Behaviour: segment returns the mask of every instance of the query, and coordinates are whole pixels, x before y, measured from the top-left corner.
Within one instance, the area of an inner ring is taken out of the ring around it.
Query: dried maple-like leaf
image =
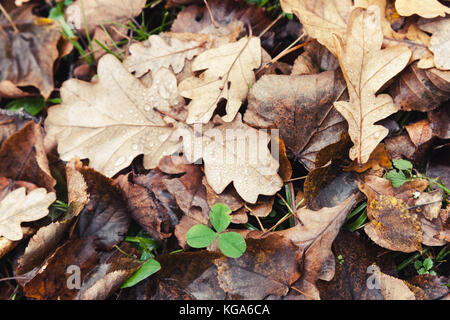
[[[208,183],[215,192],[221,194],[232,181],[234,187],[242,199],[250,203],[255,203],[259,195],[273,195],[282,187],[283,183],[277,172],[279,165],[267,148],[270,138],[268,134],[262,130],[257,130],[242,123],[241,115],[239,112],[233,122],[225,122],[217,115],[212,122],[202,128],[201,138],[196,138],[199,132],[189,133],[194,136],[188,140],[192,144],[184,147],[185,155],[190,162],[194,163],[201,157],[204,163],[205,173]]]
[[[281,137],[289,151],[310,170],[312,161],[314,163],[316,153],[328,145],[338,141],[341,133],[346,129],[345,121],[333,107],[334,102],[340,99],[345,90],[345,84],[340,72],[329,71],[318,74],[294,76],[276,75],[266,75],[260,78],[250,90],[248,99],[249,103],[243,120],[252,127],[267,128],[279,128]]]
[[[59,25],[53,22],[49,19],[45,19],[32,15],[32,5],[26,5],[12,10],[8,14],[14,23],[18,31],[16,32],[3,13],[0,16],[0,22],[3,31],[0,34],[0,68],[2,71],[0,74],[0,97],[15,97],[27,95],[16,87],[35,86],[45,98],[49,97],[54,88],[53,77],[53,64],[59,55],[57,47],[57,44],[61,36]]]
[[[291,284],[298,279],[299,275],[297,267],[299,254],[299,249],[287,238],[277,234],[271,234],[266,237],[259,239],[253,239],[248,236],[246,240],[247,248],[244,254],[239,259],[229,258],[224,258],[218,259],[214,262],[217,267],[217,277],[221,288],[235,299],[247,299],[260,300],[269,296],[274,297],[280,297],[286,295],[289,290]]]
[[[223,119],[228,122],[234,119],[240,107],[242,102],[247,96],[248,91],[255,81],[255,76],[253,70],[259,67],[261,63],[261,52],[260,39],[256,37],[245,37],[236,42],[223,45],[219,47],[207,50],[202,53],[195,58],[192,64],[192,71],[206,70],[197,77],[191,77],[184,80],[179,84],[178,88],[182,96],[192,99],[188,106],[188,114],[187,123],[207,123],[211,118],[219,102],[222,98],[227,100],[226,107],[226,114]]]
[[[301,272],[302,274],[297,284],[300,291],[309,299],[320,299],[320,294],[315,284],[318,279],[329,281],[333,278],[335,270],[335,259],[331,249],[332,243],[338,234],[347,214],[355,203],[356,196],[352,195],[336,207],[324,208],[318,211],[302,208],[296,211],[296,215],[301,222],[291,228],[285,230],[274,232],[288,238],[302,250],[303,254],[301,264],[302,268]]]
[[[407,47],[399,45],[381,49],[383,37],[380,25],[380,15],[378,6],[371,6],[366,10],[357,7],[351,14],[345,39],[337,36],[337,55],[346,80],[350,98],[349,102],[339,101],[334,103],[335,108],[342,114],[349,124],[349,134],[355,146],[350,149],[349,155],[352,160],[357,159],[359,164],[365,163],[378,144],[388,133],[388,129],[374,123],[387,117],[398,110],[389,95],[383,94],[376,96],[376,92],[390,79],[402,70],[408,62],[412,52]]]
[[[398,13],[403,16],[409,16],[415,14],[419,15],[425,18],[434,18],[438,16],[445,16],[446,13],[450,15],[450,8],[449,8],[442,4],[437,0],[395,0],[395,7]]]
[[[346,31],[348,18],[353,8],[352,0],[318,0],[280,0],[281,6],[284,12],[290,13],[294,13],[299,19],[309,36],[316,39],[320,43],[325,46],[335,55],[338,49],[333,39],[333,34],[337,34],[344,36]]]
[[[10,240],[15,241],[22,239],[23,235],[20,225],[23,222],[33,221],[38,220],[44,217],[48,214],[48,206],[56,200],[56,196],[54,192],[48,193],[44,188],[40,188],[33,190],[26,195],[26,188],[22,187],[12,191],[3,198],[0,202],[0,235]]]
[[[22,180],[27,181],[41,187],[45,187],[49,191],[53,191],[56,181],[51,175],[45,150],[42,129],[40,125],[30,120],[22,129],[11,136],[3,143],[0,149],[0,175],[16,180]]]
[[[63,160],[69,160],[75,156],[82,158],[89,158],[91,167],[110,177],[130,164],[137,155],[144,154],[144,167],[153,169],[164,155],[169,155],[178,150],[180,146],[178,139],[171,140],[171,135],[175,132],[177,123],[169,123],[164,120],[161,114],[152,108],[168,109],[177,100],[176,81],[173,74],[167,69],[160,69],[160,72],[165,72],[165,77],[172,77],[173,81],[168,78],[164,79],[148,88],[144,87],[139,80],[131,75],[113,55],[105,55],[99,62],[98,69],[99,81],[92,84],[73,79],[66,81],[61,89],[62,104],[49,109],[49,113],[45,123],[47,132],[46,141],[50,146],[52,139],[56,139],[58,146],[58,152]]]
[[[433,68],[425,70],[418,68],[418,63],[416,62],[406,68],[396,79],[388,89],[389,94],[393,97],[395,104],[406,111],[414,110],[424,112],[430,111],[437,108],[443,102],[449,99],[450,95],[450,71],[443,71]]]
[[[162,67],[168,68],[172,67],[172,69],[176,74],[182,71],[185,63],[185,59],[190,60],[201,52],[204,41],[198,40],[198,35],[196,40],[194,34],[181,34],[184,38],[173,36],[168,36],[152,35],[145,41],[131,45],[129,49],[130,55],[124,61],[124,66],[138,77],[140,77],[149,71],[154,74]]]

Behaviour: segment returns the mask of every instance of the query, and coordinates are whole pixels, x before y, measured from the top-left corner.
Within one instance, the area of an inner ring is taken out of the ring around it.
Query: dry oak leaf
[[[434,18],[438,16],[445,16],[445,14],[450,14],[450,8],[442,4],[437,0],[396,0],[395,7],[398,13],[403,16],[410,16],[414,14],[420,15],[425,18]]]
[[[97,27],[103,25],[118,24],[124,24],[132,18],[138,15],[145,6],[146,0],[77,0],[67,8],[65,12],[67,21],[80,30],[84,32],[86,25],[90,33]]]
[[[281,6],[284,12],[289,13],[294,13],[299,19],[309,36],[316,39],[320,43],[325,46],[336,56],[337,48],[333,38],[333,33],[344,37],[346,30],[348,17],[353,8],[352,1],[350,0],[280,0]]]
[[[223,45],[219,47],[207,50],[202,53],[195,58],[192,64],[192,71],[206,70],[197,77],[191,77],[184,80],[179,84],[178,89],[181,95],[192,100],[188,106],[188,114],[187,123],[207,123],[211,118],[219,102],[222,98],[227,100],[226,107],[226,115],[223,117],[225,121],[229,122],[234,119],[240,107],[242,102],[247,96],[248,91],[255,81],[255,75],[253,70],[259,67],[261,63],[261,50],[260,39],[256,37],[245,37],[236,42]]]
[[[199,133],[194,127],[194,132],[188,132],[194,136],[185,140],[193,142],[184,148],[185,156],[190,162],[196,163],[201,157],[204,163],[205,174],[208,183],[217,194],[221,194],[232,181],[234,187],[244,201],[255,204],[259,195],[274,195],[284,184],[277,172],[279,164],[273,157],[267,146],[271,138],[264,130],[257,130],[243,123],[241,113],[238,113],[232,122],[226,122],[217,115],[209,124],[203,126],[201,138],[196,138]],[[201,154],[195,151],[201,149]]]
[[[47,193],[46,189],[40,188],[33,190],[27,194],[25,187],[22,187],[14,190],[3,198],[0,203],[0,235],[10,240],[15,241],[21,240],[23,236],[20,224],[23,222],[28,222],[38,220],[44,217],[48,214],[48,206],[56,200],[56,196],[54,192]]]
[[[447,18],[440,18],[430,21],[426,20],[424,24],[420,24],[419,28],[423,30],[432,34],[429,44],[429,49],[433,52],[434,56],[434,63],[437,68],[443,70],[450,70],[450,18],[446,17]],[[449,11],[450,14],[450,8]]]
[[[150,71],[154,74],[162,67],[168,68],[172,67],[172,69],[176,74],[182,71],[185,64],[185,59],[190,60],[201,52],[204,41],[198,40],[198,34],[196,41],[193,34],[187,34],[184,39],[180,39],[174,36],[169,36],[163,37],[159,35],[152,35],[145,41],[133,44],[129,47],[130,55],[124,61],[124,66],[138,77],[140,77]]]
[[[67,161],[74,157],[89,158],[91,167],[109,177],[128,166],[137,155],[144,154],[144,167],[149,168],[154,168],[162,157],[171,154],[179,149],[180,145],[178,138],[171,139],[172,134],[176,131],[177,123],[169,123],[164,120],[161,114],[152,108],[168,109],[177,101],[176,82],[175,76],[167,69],[160,69],[154,77],[154,84],[149,88],[143,86],[139,80],[131,75],[113,55],[106,55],[100,59],[98,67],[98,75],[99,79],[97,83],[88,83],[73,79],[66,81],[61,88],[62,104],[50,108],[45,124],[47,133],[46,140],[47,147],[51,146],[53,141],[58,142],[58,152],[63,160]]]
[[[385,49],[381,49],[383,38],[380,23],[380,14],[378,6],[370,6],[367,10],[357,7],[351,14],[345,39],[336,35],[337,54],[342,71],[346,80],[350,98],[349,102],[339,101],[334,103],[335,108],[340,112],[347,121],[349,126],[349,134],[354,145],[350,150],[349,155],[352,160],[357,159],[358,163],[362,164],[368,161],[370,155],[382,139],[388,135],[388,129],[380,125],[375,125],[374,123],[387,117],[397,111],[392,99],[388,94],[375,95],[378,90],[389,80],[403,69],[407,64],[412,52],[405,46],[393,46]]]
[[[335,259],[331,249],[332,243],[338,234],[347,214],[355,203],[356,199],[356,195],[351,195],[339,205],[331,208],[325,207],[318,211],[315,211],[304,208],[297,210],[296,215],[301,222],[295,226],[285,230],[274,232],[275,234],[279,234],[289,239],[303,251],[302,264],[303,267],[302,274],[297,284],[298,289],[309,299],[320,299],[320,294],[315,284],[318,279],[329,281],[333,279],[335,270]]]

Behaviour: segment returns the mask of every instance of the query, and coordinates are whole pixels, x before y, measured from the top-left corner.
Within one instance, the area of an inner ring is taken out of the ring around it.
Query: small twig
[[[252,210],[245,204],[244,203],[244,208],[248,210],[256,219],[260,227],[261,231],[265,232],[266,231],[260,220],[258,216],[252,214]]]
[[[0,5],[0,11],[2,11],[2,12],[5,16],[7,20],[8,20],[15,32],[15,33],[19,33],[19,31],[17,27],[12,19],[8,13],[5,9],[1,3]]]
[[[220,28],[220,26],[215,20],[209,5],[206,0],[203,0],[203,1],[205,4],[209,13],[211,20],[212,24],[217,28]]]
[[[256,73],[257,74],[268,67],[269,66],[280,59],[284,56],[304,46],[310,42],[308,41],[307,41],[294,47],[293,46],[299,41],[307,34],[304,32],[292,43],[275,57],[273,58],[258,70]]]
[[[290,287],[295,291],[296,291],[301,294],[308,298],[313,299],[311,300],[316,300],[315,298],[305,293],[293,286]]]
[[[295,181],[304,179],[308,176],[301,176],[303,177],[299,177],[290,179],[283,181],[286,183]]]
[[[277,18],[262,31],[258,37],[260,38],[269,30],[281,19],[282,15],[281,13]]]
[[[28,120],[32,120],[36,122],[37,124],[40,120],[37,117],[33,116],[27,112],[26,113],[25,109],[21,108],[17,110],[13,110],[1,109],[0,107],[0,115],[5,115],[11,117],[19,117]]]

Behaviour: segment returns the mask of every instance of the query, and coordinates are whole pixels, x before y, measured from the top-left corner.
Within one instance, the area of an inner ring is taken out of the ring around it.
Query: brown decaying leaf
[[[381,49],[383,36],[380,25],[380,14],[378,6],[370,6],[367,10],[357,8],[351,13],[345,38],[336,36],[337,54],[342,71],[346,80],[350,98],[349,102],[339,101],[334,103],[335,108],[342,114],[349,124],[349,134],[354,144],[349,153],[350,159],[357,159],[359,164],[365,163],[372,152],[381,140],[385,138],[388,133],[388,129],[374,123],[387,117],[398,110],[389,94],[381,94],[376,97],[376,92],[389,80],[403,69],[407,64],[412,53],[407,47],[400,45]]]
[[[397,189],[393,188],[389,180],[369,175],[367,175],[364,182],[359,182],[359,189],[368,197],[367,214],[371,222],[365,225],[364,230],[373,241],[379,245],[390,250],[406,252],[422,251],[422,234],[421,223],[417,214],[411,209],[408,203],[415,191],[422,192],[428,185],[428,181],[421,179],[417,179],[407,182]]]
[[[300,270],[302,274],[296,287],[308,299],[320,299],[320,294],[315,284],[318,279],[329,281],[333,278],[335,270],[335,259],[331,249],[331,245],[338,234],[347,214],[355,203],[356,196],[352,195],[337,206],[329,208],[323,208],[319,211],[315,211],[303,208],[296,211],[296,215],[300,222],[294,227],[285,230],[274,232],[289,239],[301,249],[303,253]]]
[[[315,164],[316,168],[310,171],[307,176],[304,183],[304,196],[307,207],[314,210],[318,210],[324,207],[333,207],[338,205],[352,194],[359,191],[356,179],[356,175],[352,172],[343,172],[343,167],[349,164],[347,157],[348,151],[351,145],[348,135],[344,132],[341,136],[339,141],[326,147],[319,151],[315,160]]]
[[[294,62],[292,69],[291,75],[314,74],[324,71],[335,70],[339,67],[339,63],[336,57],[324,46],[318,43],[315,39],[305,46],[305,50]]]
[[[226,99],[226,114],[223,119],[228,122],[232,121],[235,117],[240,107],[242,102],[247,96],[248,91],[255,81],[255,76],[253,70],[259,67],[261,63],[261,54],[260,39],[256,37],[245,37],[236,42],[222,45],[222,46],[204,51],[195,58],[192,64],[192,71],[197,71],[206,70],[198,77],[192,77],[185,79],[179,84],[178,89],[181,95],[187,98],[192,99],[188,106],[188,114],[187,123],[207,123],[212,117],[217,105],[221,99]]]
[[[400,133],[401,134],[387,138],[384,142],[388,154],[390,159],[395,159],[404,158],[409,159],[417,168],[424,164],[427,159],[434,140],[433,139],[417,148],[413,143],[407,132]]]
[[[450,103],[448,102],[442,105],[438,108],[435,109],[428,113],[428,118],[433,134],[434,135],[442,139],[450,139]]]
[[[37,266],[41,265],[50,254],[55,250],[62,240],[71,224],[73,218],[77,216],[83,207],[79,202],[72,202],[67,212],[67,218],[63,220],[54,222],[39,229],[30,240],[23,254],[19,260],[18,258],[15,268],[15,272],[19,275],[21,275],[28,272]]]
[[[79,162],[75,168],[82,174],[87,186],[87,193],[89,196],[89,200],[79,214],[76,229],[79,237],[83,238],[94,237],[94,242],[96,246],[104,250],[109,250],[124,239],[130,223],[130,213],[125,199],[122,195],[120,188],[113,184],[112,180],[95,171],[91,168],[82,166]]]
[[[223,258],[213,261],[217,267],[218,279],[220,287],[234,299],[245,299],[260,300],[269,296],[278,297],[286,295],[289,290],[290,286],[299,276],[297,265],[300,252],[298,248],[286,237],[273,233],[262,239],[253,239],[248,235],[246,240],[247,248],[245,252],[239,259],[229,258]]]
[[[44,146],[44,140],[41,126],[30,120],[22,129],[11,136],[3,143],[0,149],[0,176],[2,176],[16,180],[23,180],[45,188],[49,191],[53,191],[56,181],[51,175]]]
[[[355,160],[348,166],[343,169],[343,171],[353,171],[361,173],[370,169],[376,170],[382,168],[386,169],[391,167],[392,165],[388,155],[384,144],[380,143],[371,154],[367,162],[360,167]]]
[[[0,115],[0,147],[4,141],[13,134],[21,129],[25,124],[29,122],[25,119],[18,117],[12,117],[5,115]]]
[[[225,299],[225,293],[220,287],[217,278],[217,269],[213,261],[223,256],[219,253],[202,250],[195,252],[182,252],[174,254],[164,254],[159,256],[158,260],[161,265],[161,270],[147,281],[142,283],[142,286],[146,286],[145,295],[145,299],[156,300],[184,300],[191,299],[212,300]],[[133,289],[125,289],[125,294]]]
[[[64,300],[73,299],[79,291],[73,288],[69,289],[66,283],[70,274],[67,273],[67,268],[71,265],[75,265],[79,267],[83,278],[89,270],[93,268],[98,261],[98,258],[92,238],[85,239],[75,239],[67,241],[55,251],[53,255],[46,261],[44,265],[32,279],[25,284],[24,289],[24,294],[30,298],[46,300],[51,299],[53,300],[60,299]]]
[[[425,143],[429,142],[432,139],[433,135],[432,129],[430,125],[430,122],[426,119],[424,119],[417,122],[406,125],[405,126],[406,131],[407,131],[410,138],[416,147],[418,147]]]
[[[18,29],[19,33],[15,32],[11,25],[3,14],[0,15],[0,21],[3,31],[0,35],[0,67],[2,71],[0,78],[0,97],[9,97],[26,96],[17,87],[33,86],[39,89],[44,98],[48,98],[53,90],[53,64],[59,55],[57,45],[61,35],[58,24],[48,19],[43,19],[33,15],[31,11],[33,5],[25,5],[11,11],[8,13]]]
[[[164,179],[163,183],[168,191],[175,199],[180,209],[187,215],[199,221],[199,223],[208,223],[210,208],[207,201],[206,192],[206,188],[202,183],[203,177],[203,173],[200,166],[187,163],[183,157],[171,157],[167,156],[162,159],[158,166],[160,170],[168,174],[178,175],[182,175],[181,177],[177,177],[170,179]]]
[[[333,103],[341,97],[345,89],[345,85],[341,73],[337,71],[328,71],[318,74],[294,76],[266,75],[260,78],[250,90],[248,99],[249,103],[244,116],[244,121],[251,126],[262,128],[279,128],[281,137],[290,153],[310,170],[312,161],[314,162],[316,153],[324,147],[337,141],[340,135],[345,129],[345,121],[333,107]]]
[[[144,167],[153,169],[164,155],[169,155],[178,150],[180,146],[177,135],[176,141],[171,141],[171,135],[175,132],[177,123],[166,123],[160,113],[155,111],[153,107],[165,109],[177,102],[176,81],[168,69],[159,69],[166,74],[163,79],[149,88],[145,87],[123,67],[121,63],[113,55],[106,55],[99,60],[98,71],[99,79],[97,83],[87,83],[73,79],[66,81],[61,89],[62,104],[49,109],[49,113],[45,123],[47,132],[46,145],[51,146],[54,139],[58,144],[58,149],[61,159],[69,161],[74,155],[83,158],[89,158],[91,167],[110,177],[122,169],[128,166],[137,155],[144,154]]]
[[[367,240],[356,232],[351,232],[342,230],[336,239],[333,243],[333,251],[336,256],[341,256],[341,262],[336,263],[336,273],[334,278],[330,282],[319,280],[317,284],[323,300],[382,300],[383,298],[380,290],[375,288],[368,288],[367,281],[371,274],[367,272],[369,267],[374,264],[383,272],[393,276],[397,275],[396,265],[392,255],[386,254],[386,250],[379,247]]]
[[[437,108],[443,102],[449,99],[450,95],[450,87],[449,83],[450,77],[450,71],[442,71],[435,68],[425,70],[418,68],[417,61],[409,66],[401,73],[398,76],[393,83],[388,89],[389,94],[393,97],[395,104],[403,110],[408,111],[414,110],[424,112],[430,111]]]
[[[179,208],[174,198],[168,191],[163,183],[164,179],[171,177],[158,169],[154,169],[147,174],[140,175],[132,174],[119,176],[115,181],[120,187],[128,203],[133,218],[156,240],[161,240],[170,237],[183,214]],[[201,223],[207,223],[207,219],[203,219]]]
[[[450,144],[445,144],[447,145],[440,146],[433,150],[432,155],[430,161],[427,165],[426,175],[430,177],[437,178],[441,180],[444,185],[449,186],[450,184],[450,165],[447,159],[450,159]]]

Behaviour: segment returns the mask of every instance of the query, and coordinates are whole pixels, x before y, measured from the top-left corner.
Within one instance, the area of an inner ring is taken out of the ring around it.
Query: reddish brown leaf
[[[266,237],[261,239],[252,239],[250,234],[246,240],[247,248],[244,254],[238,259],[228,258],[224,258],[218,259],[214,262],[217,267],[218,279],[221,288],[230,295],[234,299],[255,299],[259,300],[267,297],[276,298],[286,295],[289,290],[290,286],[299,276],[297,265],[300,251],[289,239],[277,234],[271,234]]]
[[[414,110],[423,112],[430,111],[436,108],[444,101],[449,99],[450,95],[450,88],[449,84],[450,76],[450,71],[441,71],[435,68],[429,69],[419,69],[416,62],[408,67],[396,77],[396,81],[389,87],[389,93],[393,98],[396,105],[407,111]]]
[[[51,175],[44,146],[42,130],[39,124],[30,121],[22,129],[11,136],[3,143],[0,149],[0,176],[4,176],[16,180],[22,180],[30,182],[40,187],[45,187],[49,192],[53,191],[56,181]]]
[[[53,22],[52,20],[40,18],[32,14],[32,5],[25,5],[11,11],[8,13],[19,31],[18,33],[15,32],[8,20],[2,13],[0,16],[0,23],[3,27],[0,36],[0,68],[2,71],[0,75],[0,97],[14,97],[27,95],[15,87],[35,86],[45,98],[48,98],[53,90],[53,64],[59,55],[57,47],[57,44],[61,36],[59,24]]]
[[[27,297],[37,299],[48,299],[55,300],[60,299],[62,300],[73,299],[79,291],[73,288],[71,289],[67,287],[67,281],[70,274],[67,273],[67,269],[70,265],[74,265],[80,268],[82,278],[91,270],[98,260],[92,237],[85,239],[76,239],[70,240],[56,250],[54,254],[46,261],[45,268],[41,268],[37,274],[25,285],[24,292]]]
[[[245,122],[253,126],[261,128],[279,128],[280,136],[291,154],[309,169],[314,168],[313,163],[317,152],[326,146],[338,141],[341,133],[346,129],[346,122],[333,107],[333,102],[340,99],[345,89],[345,83],[340,72],[329,71],[314,75],[287,76],[279,75],[267,75],[258,80],[249,93],[249,104],[244,117]]]

